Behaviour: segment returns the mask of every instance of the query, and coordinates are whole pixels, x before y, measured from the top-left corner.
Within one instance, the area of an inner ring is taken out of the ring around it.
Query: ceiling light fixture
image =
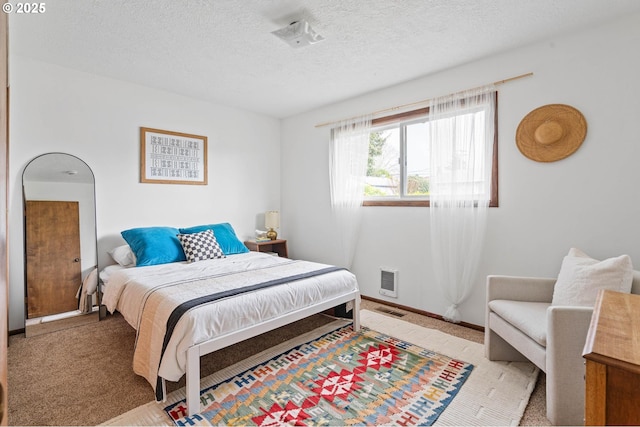
[[[310,26],[308,22],[302,20],[300,21],[295,21],[283,28],[272,32],[273,34],[281,39],[292,47],[295,48],[306,46],[317,43],[325,39],[323,37],[316,33]]]

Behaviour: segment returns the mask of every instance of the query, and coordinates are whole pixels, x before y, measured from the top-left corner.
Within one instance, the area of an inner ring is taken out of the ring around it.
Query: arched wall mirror
[[[95,180],[91,168],[82,160],[72,155],[63,153],[48,153],[39,156],[30,161],[24,169],[22,178],[24,207],[25,289],[25,336],[32,336],[51,331],[63,329],[99,320],[100,293],[98,288],[95,195]]]

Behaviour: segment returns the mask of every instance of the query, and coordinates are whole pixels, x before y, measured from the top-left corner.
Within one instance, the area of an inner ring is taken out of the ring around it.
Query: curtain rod
[[[431,101],[432,98],[427,99],[406,104],[396,106],[380,110],[370,113],[371,116],[383,113],[390,112],[409,107],[427,103]],[[492,83],[494,85],[499,85],[533,75],[533,71],[528,73],[512,77],[497,81]],[[337,120],[335,121],[327,122],[315,125],[316,128],[320,127],[324,127],[330,125],[338,123],[343,120]],[[348,120],[356,118],[358,116],[355,116],[348,119],[342,119],[344,120]],[[470,90],[477,89],[483,86],[479,86]],[[458,92],[455,93],[464,92],[462,91]]]

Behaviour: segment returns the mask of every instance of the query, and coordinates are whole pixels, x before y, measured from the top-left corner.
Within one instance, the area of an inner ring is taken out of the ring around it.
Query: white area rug
[[[525,362],[491,362],[485,358],[483,345],[397,319],[366,310],[361,310],[361,322],[363,326],[442,354],[473,364],[474,369],[457,396],[437,420],[435,425],[518,425],[526,407],[536,382],[538,370],[533,364]],[[209,376],[201,381],[201,389],[219,382],[271,358],[273,356],[317,337],[337,328],[346,321],[339,320],[269,349]],[[170,394],[167,398],[167,402],[150,402],[110,420],[102,425],[174,425],[163,411],[163,407],[184,398],[184,388]]]

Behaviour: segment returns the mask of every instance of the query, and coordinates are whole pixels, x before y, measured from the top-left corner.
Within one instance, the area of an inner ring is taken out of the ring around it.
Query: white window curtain
[[[341,257],[342,267],[351,268],[357,241],[361,216],[367,167],[369,146],[369,136],[371,128],[371,115],[343,121],[333,129],[329,150],[330,185],[331,206],[340,236]]]
[[[430,171],[430,204],[431,246],[434,274],[437,282],[449,304],[443,317],[448,321],[459,323],[461,319],[458,307],[469,295],[476,280],[476,272],[482,254],[488,209],[491,197],[491,184],[494,138],[495,86],[481,88],[431,100],[429,113]]]

